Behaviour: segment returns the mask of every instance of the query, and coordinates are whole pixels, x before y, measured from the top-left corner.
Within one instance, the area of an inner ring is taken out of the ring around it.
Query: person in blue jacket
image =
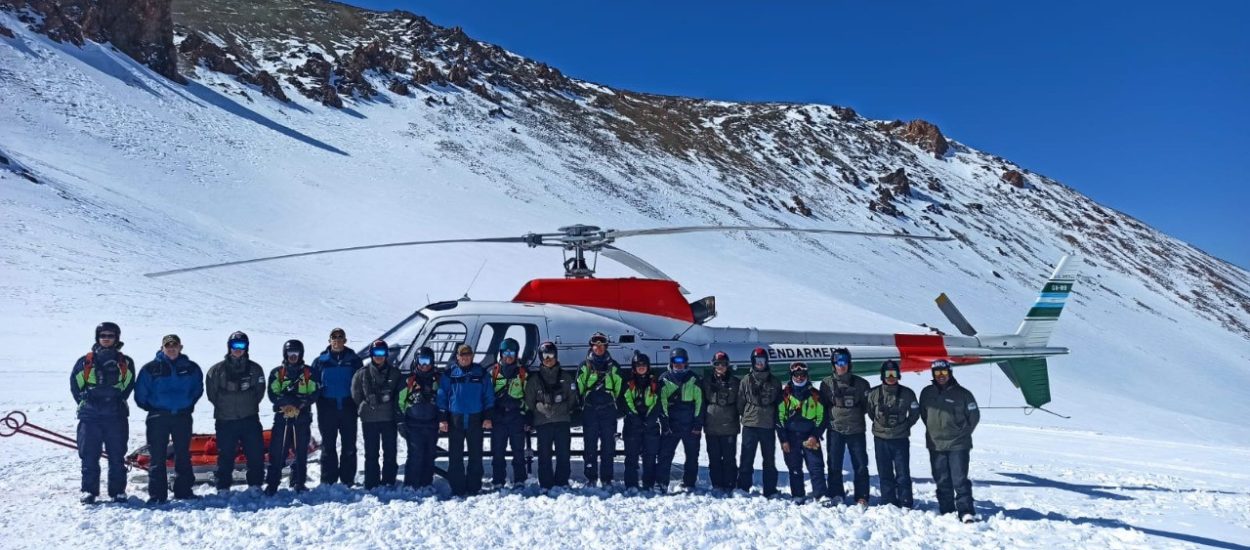
[[[650,358],[644,353],[635,350],[631,363],[632,369],[630,378],[625,384],[624,395],[625,411],[623,435],[625,448],[624,483],[628,489],[654,490],[657,476],[656,466],[660,445],[660,418],[663,410],[659,402],[661,387],[660,381],[651,371]],[[639,464],[641,460],[641,485],[639,485]]]
[[[140,369],[135,385],[134,398],[137,405],[148,413],[146,420],[146,437],[150,458],[148,491],[150,504],[162,504],[168,502],[168,484],[167,469],[168,445],[172,439],[175,468],[174,499],[193,499],[194,472],[191,464],[190,447],[192,432],[192,411],[204,392],[203,375],[200,366],[181,351],[183,347],[177,334],[163,336],[161,349],[156,353],[155,358]]]
[[[480,493],[483,474],[483,430],[491,428],[491,411],[494,405],[495,395],[492,382],[482,366],[474,361],[474,351],[469,345],[458,346],[456,361],[443,375],[439,383],[437,398],[441,416],[440,431],[449,433],[448,454],[449,461],[448,479],[454,494],[462,496]],[[466,441],[468,448],[467,476],[464,456]]]
[[[398,398],[399,418],[398,433],[405,438],[407,445],[407,457],[404,470],[404,486],[418,488],[431,486],[433,481],[436,448],[439,435],[439,420],[440,416],[437,397],[439,386],[439,377],[434,367],[434,351],[428,347],[422,347],[417,350],[412,373],[403,380]]]
[[[304,346],[299,340],[289,340],[283,345],[284,362],[272,370],[268,380],[268,395],[275,413],[269,448],[269,467],[267,475],[265,492],[268,496],[276,494],[288,453],[293,451],[294,456],[289,483],[296,492],[306,491],[308,448],[313,417],[312,405],[322,394],[321,372],[303,362]]]
[[[125,502],[126,474],[125,458],[128,435],[128,408],[126,402],[133,390],[134,372],[132,361],[121,352],[120,327],[114,322],[102,322],[95,328],[95,343],[90,352],[78,359],[71,372],[70,383],[71,394],[77,406],[78,427],[77,436],[82,478],[80,503],[94,504],[98,497],[101,473],[99,463],[102,448],[107,455],[108,465],[107,492],[113,502]]]
[[[657,465],[657,489],[661,492],[666,491],[670,480],[670,473],[678,443],[682,445],[685,458],[681,485],[684,490],[692,490],[696,487],[701,437],[704,418],[702,386],[699,379],[689,367],[689,358],[685,348],[674,348],[670,353],[669,370],[661,375],[660,402],[662,408],[661,427],[661,445]]]
[[[312,362],[312,369],[318,372],[324,386],[316,406],[319,417],[319,430],[322,438],[321,467],[321,484],[341,483],[350,486],[354,485],[357,468],[358,404],[352,399],[351,388],[353,376],[363,368],[363,363],[354,350],[346,346],[346,334],[342,328],[335,328],[330,333],[328,347]],[[337,449],[336,443],[341,443],[341,451]]]

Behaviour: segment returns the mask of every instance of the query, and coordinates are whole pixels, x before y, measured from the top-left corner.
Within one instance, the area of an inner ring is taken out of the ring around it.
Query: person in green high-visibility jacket
[[[128,407],[126,402],[134,388],[135,368],[130,358],[121,353],[120,327],[114,322],[102,322],[95,328],[95,341],[90,352],[78,359],[70,375],[70,389],[77,408],[78,427],[76,440],[81,461],[82,480],[80,502],[87,504],[95,503],[99,493],[100,473],[99,461],[102,449],[107,454],[108,470],[107,486],[108,496],[115,502],[125,502],[126,474],[125,458],[128,433]]]
[[[670,353],[669,370],[660,377],[661,385],[660,403],[662,408],[661,427],[661,447],[657,465],[657,490],[666,492],[678,443],[682,444],[685,461],[681,483],[683,490],[691,490],[696,486],[701,437],[704,419],[703,394],[699,378],[690,370],[688,352],[683,348],[674,348]]]
[[[267,472],[265,493],[270,496],[276,494],[288,453],[293,452],[294,456],[289,483],[296,492],[306,491],[308,444],[311,438],[312,406],[322,394],[321,372],[304,363],[304,346],[300,340],[288,340],[283,347],[284,362],[270,372],[268,383],[268,394],[275,413],[269,448],[269,467]]]
[[[663,409],[659,402],[660,386],[659,378],[651,372],[650,358],[644,353],[636,351],[631,361],[632,371],[626,385],[623,398],[626,409],[623,433],[625,451],[624,482],[627,489],[653,490],[656,483],[656,467],[660,444],[660,420]],[[641,461],[641,487],[639,483],[639,465]]]
[[[827,488],[820,439],[825,426],[825,409],[820,393],[809,380],[807,364],[795,361],[790,367],[791,379],[782,389],[782,399],[778,406],[777,429],[778,437],[788,470],[792,497],[796,503],[805,502],[805,487],[803,479],[803,467],[805,463],[811,479],[814,498],[821,499],[826,495]]]
[[[582,408],[584,455],[584,471],[589,487],[599,483],[606,487],[612,484],[618,408],[623,385],[619,365],[611,356],[607,349],[608,339],[605,334],[597,332],[589,340],[590,349],[578,372],[577,382]]]
[[[491,429],[492,487],[497,490],[504,488],[507,478],[506,458],[509,445],[512,452],[512,474],[513,486],[522,487],[528,478],[525,464],[525,442],[530,427],[529,414],[524,401],[524,390],[528,374],[527,368],[519,362],[521,350],[518,340],[507,338],[501,342],[498,352],[498,361],[487,370],[492,379],[495,398]]]

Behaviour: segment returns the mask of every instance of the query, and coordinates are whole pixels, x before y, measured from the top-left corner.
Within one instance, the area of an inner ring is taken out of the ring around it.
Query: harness
[[[650,382],[639,392],[635,379],[631,378],[628,383],[628,387],[626,394],[629,398],[626,403],[631,412],[638,414],[638,406],[642,405],[648,414],[652,411],[658,399],[659,385],[658,379],[654,377],[650,377]]]
[[[493,387],[497,397],[502,397],[506,394],[515,399],[521,399],[523,396],[524,388],[527,378],[527,370],[519,365],[517,365],[517,372],[516,376],[504,379],[503,385],[499,382],[502,374],[502,365],[498,362],[493,365],[491,376],[492,378]]]
[[[734,388],[736,380],[727,374],[723,380],[717,380],[714,375],[709,388],[713,394],[710,401],[719,406],[727,406],[735,403],[734,394],[732,390]]]
[[[823,412],[820,408],[820,395],[817,389],[809,385],[809,397],[800,401],[792,393],[792,387],[788,384],[783,388],[781,404],[779,406],[780,418],[782,422],[788,421],[795,409],[790,400],[798,401],[798,409],[802,417],[819,424],[823,421]]]
[[[85,354],[83,369],[81,373],[82,379],[81,387],[96,386],[99,382],[92,376],[94,357],[94,351]],[[117,362],[119,369],[118,382],[113,386],[120,391],[125,389],[129,371],[129,365],[125,355],[118,353],[119,358]]]
[[[564,372],[557,366],[557,376],[556,381],[552,383],[548,383],[544,380],[540,378],[541,386],[541,393],[542,402],[549,405],[556,404],[555,397],[563,388],[565,383]]]
[[[414,391],[417,381],[419,375],[415,372],[407,378],[405,394],[403,402],[408,405],[433,402],[433,396],[437,391],[438,378],[431,373],[427,378],[428,382],[422,385],[419,391]]]
[[[835,377],[834,379],[833,406],[837,408],[853,408],[859,405],[857,397],[853,391],[848,392],[847,390],[853,390],[854,386],[850,383],[844,383]]]

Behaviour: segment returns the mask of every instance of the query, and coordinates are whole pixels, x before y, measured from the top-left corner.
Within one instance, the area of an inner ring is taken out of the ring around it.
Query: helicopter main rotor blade
[[[667,280],[674,280],[658,268],[639,257],[633,254],[611,245],[605,245],[600,254],[619,263],[631,269],[648,278]],[[690,292],[679,284],[679,291],[684,295],[690,294]]]
[[[943,237],[931,235],[914,235],[829,229],[780,227],[772,226],[676,226],[678,227],[657,228],[630,230],[610,230],[605,232],[606,237],[611,238],[705,232],[754,231],[829,234],[861,236],[875,238],[890,238],[916,240],[947,241],[953,240],[953,237]]]
[[[465,239],[451,239],[401,242],[358,246],[313,251],[280,255],[191,267],[151,273],[145,273],[146,277],[153,278],[210,269],[293,258],[344,252],[384,248],[434,244],[469,243],[524,243],[532,246],[547,245],[540,240],[543,235],[529,235],[518,237],[475,238]]]

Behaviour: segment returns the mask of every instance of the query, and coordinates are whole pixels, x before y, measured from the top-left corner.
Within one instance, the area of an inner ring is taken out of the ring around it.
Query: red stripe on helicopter
[[[901,359],[900,364],[901,369],[906,372],[914,372],[928,370],[932,361],[938,359],[947,359],[948,357],[943,337],[939,335],[905,334],[895,334],[895,344],[899,351]]]
[[[668,280],[627,278],[607,279],[588,279],[535,279],[525,284],[514,298],[513,302],[547,303],[609,309],[655,315],[690,322],[695,321],[690,305],[682,296],[677,282]]]

